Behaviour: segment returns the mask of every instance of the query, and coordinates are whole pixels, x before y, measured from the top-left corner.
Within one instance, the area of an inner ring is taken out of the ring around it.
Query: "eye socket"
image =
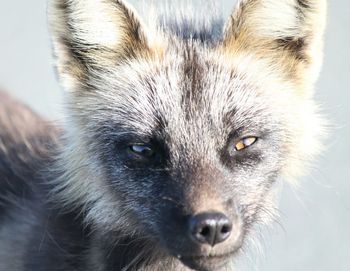
[[[235,146],[234,150],[238,152],[243,150],[253,145],[259,139],[256,137],[247,137],[242,139],[235,144]]]
[[[153,157],[155,155],[155,151],[151,146],[147,145],[131,145],[130,148],[131,151],[136,154],[144,157],[149,158]]]

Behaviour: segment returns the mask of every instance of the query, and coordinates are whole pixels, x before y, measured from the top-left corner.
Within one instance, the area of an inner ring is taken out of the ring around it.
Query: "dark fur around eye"
[[[162,141],[155,139],[140,139],[133,136],[120,138],[115,143],[115,154],[120,157],[126,166],[132,168],[160,168],[165,166],[167,159],[167,149]]]
[[[236,139],[230,138],[224,148],[220,152],[220,156],[223,163],[228,167],[233,169],[238,166],[253,166],[261,162],[263,156],[262,154],[261,143],[262,139],[256,136],[256,141],[249,146],[239,151],[235,150],[235,146],[240,139]],[[247,137],[243,137],[243,139],[245,138]]]

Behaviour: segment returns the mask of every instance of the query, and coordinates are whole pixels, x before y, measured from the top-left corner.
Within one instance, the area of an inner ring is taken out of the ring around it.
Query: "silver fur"
[[[73,211],[83,216],[84,227],[91,229],[89,244],[84,253],[84,270],[109,271],[107,252],[121,247],[120,243],[126,236],[142,247],[136,257],[120,270],[172,270],[180,271],[190,270],[183,263],[183,258],[189,255],[185,248],[187,240],[174,224],[181,223],[169,214],[174,210],[189,215],[214,209],[225,213],[233,220],[234,230],[227,241],[212,248],[201,247],[198,252],[206,259],[230,253],[238,253],[256,224],[267,224],[276,217],[276,188],[282,177],[295,181],[311,158],[320,151],[323,123],[312,96],[312,89],[320,67],[319,57],[322,53],[322,39],[325,16],[325,1],[263,0],[240,1],[225,27],[222,18],[216,13],[205,12],[205,18],[198,19],[193,11],[173,13],[173,8],[153,10],[146,25],[135,10],[123,1],[71,0],[51,0],[49,6],[49,19],[57,62],[56,66],[65,92],[67,118],[62,148],[52,171],[57,177],[51,183],[53,187],[50,196],[53,202],[68,212]],[[129,144],[155,142],[163,158],[161,166],[144,166],[130,161]],[[255,144],[241,153],[234,152],[234,143],[248,136],[259,138]],[[231,258],[223,268],[231,271],[234,265]]]

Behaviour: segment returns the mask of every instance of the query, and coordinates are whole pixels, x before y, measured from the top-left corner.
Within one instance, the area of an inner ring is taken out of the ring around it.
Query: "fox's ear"
[[[107,68],[112,65],[116,65],[121,61],[148,54],[148,41],[145,28],[139,17],[134,10],[121,0],[50,0],[48,10],[49,22],[55,55],[56,55],[58,72],[65,86],[69,80],[69,89],[72,83],[77,80],[86,75],[86,71],[90,70]]]
[[[290,76],[295,75],[302,80],[306,77],[313,82],[317,77],[322,59],[323,39],[323,35],[326,18],[326,0],[240,0],[234,12],[231,16],[226,26],[223,44],[225,49],[232,52],[247,50],[251,53],[256,53],[259,57],[268,58],[278,65],[285,68],[286,73]]]

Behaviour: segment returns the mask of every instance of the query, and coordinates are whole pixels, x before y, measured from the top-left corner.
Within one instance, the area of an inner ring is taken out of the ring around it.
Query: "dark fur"
[[[1,92],[0,97],[0,152],[0,226],[0,231],[4,231],[8,228],[17,227],[22,227],[24,231],[17,231],[10,235],[0,237],[0,245],[2,252],[0,252],[0,270],[11,270],[6,268],[9,261],[18,262],[18,270],[75,270],[78,262],[75,258],[81,251],[81,246],[84,242],[84,234],[78,215],[73,213],[63,213],[49,204],[46,200],[50,175],[45,173],[50,166],[52,159],[52,152],[57,146],[58,130],[25,106]],[[21,247],[23,253],[14,258],[16,254],[11,247]],[[2,247],[6,243],[11,245],[7,247]],[[55,262],[60,264],[54,266]]]
[[[57,128],[40,117],[24,105],[14,100],[4,93],[0,93],[0,142],[0,146],[5,148],[0,148],[0,233],[7,231],[7,235],[0,235],[0,271],[12,270],[54,271],[103,270],[92,266],[93,260],[89,259],[89,251],[91,247],[91,232],[88,226],[83,225],[82,214],[77,212],[61,208],[49,198],[51,188],[50,181],[56,177],[51,170],[56,149],[59,145],[57,139],[59,135]],[[107,244],[109,240],[99,241],[93,240],[96,247],[100,247],[106,270],[121,270],[130,263],[144,246],[144,242],[125,237],[119,240],[120,245],[111,250]],[[16,228],[18,225],[22,230],[12,232],[6,228]],[[4,243],[11,246],[4,247]],[[136,267],[131,265],[130,270]]]

